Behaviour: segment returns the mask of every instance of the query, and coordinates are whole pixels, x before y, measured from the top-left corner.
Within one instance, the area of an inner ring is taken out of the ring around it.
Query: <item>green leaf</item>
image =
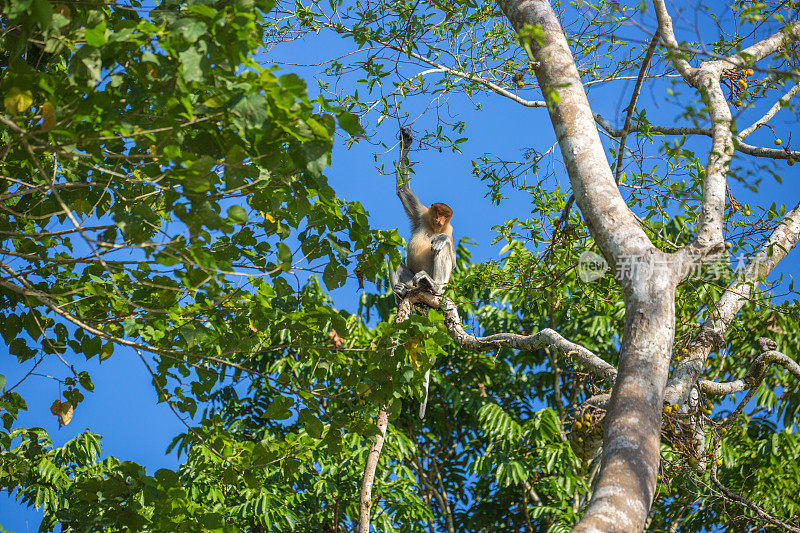
[[[32,10],[35,17],[43,29],[44,28],[49,28],[53,15],[53,10],[49,1],[45,0],[34,0],[32,6]]]
[[[228,208],[227,212],[229,220],[234,223],[239,224],[245,224],[249,218],[247,213],[243,207],[234,205]]]
[[[305,168],[316,175],[321,174],[328,164],[330,160],[330,147],[328,143],[314,141],[301,144],[300,150],[305,160]]]
[[[192,47],[178,54],[182,67],[183,79],[188,82],[199,82],[204,80],[204,73],[201,64],[203,57],[196,48]]]
[[[268,117],[268,112],[264,96],[260,94],[252,94],[238,101],[231,109],[236,116],[235,123],[242,129],[259,128],[263,126]]]
[[[192,12],[201,16],[209,18],[215,18],[219,12],[217,10],[208,5],[197,3],[187,7],[188,11]]]
[[[181,35],[188,43],[192,44],[196,42],[199,38],[207,33],[208,27],[204,22],[191,18],[180,18],[172,26],[172,34]]]
[[[286,91],[296,98],[302,97],[306,95],[306,86],[305,81],[295,74],[291,73],[280,76],[279,79],[280,86]]]
[[[110,341],[104,344],[102,349],[99,355],[100,361],[103,361],[109,358],[113,355],[114,349],[114,342]]]
[[[293,399],[283,396],[278,396],[272,401],[262,415],[263,418],[278,420],[283,420],[289,418],[291,415],[290,408],[294,403]]]
[[[337,262],[332,261],[327,264],[323,273],[323,280],[327,288],[330,290],[340,287],[345,283],[347,276],[347,270]]]
[[[360,123],[358,117],[354,114],[347,111],[340,111],[337,117],[339,125],[350,135],[354,137],[362,135],[364,132],[363,128]]]
[[[107,27],[105,21],[102,21],[94,27],[85,29],[85,36],[88,45],[99,48],[106,44],[106,33]]]
[[[79,374],[79,381],[81,385],[85,389],[90,392],[94,390],[94,386],[88,373],[84,371]]]
[[[282,263],[287,263],[285,264],[291,263],[292,259],[292,255],[291,251],[287,245],[280,241],[277,246],[278,246],[278,260]]]
[[[174,471],[167,469],[160,469],[155,472],[154,476],[157,481],[165,488],[173,487],[179,485],[180,481],[178,475]]]
[[[309,435],[317,439],[321,439],[324,431],[324,424],[308,409],[302,409],[299,414],[299,420],[304,426]]]

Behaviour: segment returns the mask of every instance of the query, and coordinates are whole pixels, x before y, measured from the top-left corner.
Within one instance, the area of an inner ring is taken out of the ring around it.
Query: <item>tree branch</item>
[[[384,409],[379,409],[377,416],[377,425],[379,432],[375,437],[375,440],[369,449],[365,465],[360,496],[359,533],[369,533],[370,525],[370,513],[372,505],[372,489],[377,465],[385,438],[386,431],[388,424],[388,412]]]
[[[472,351],[481,351],[496,350],[503,347],[526,351],[533,351],[548,346],[556,348],[574,360],[582,364],[594,375],[610,385],[614,384],[617,374],[617,369],[589,350],[575,343],[569,341],[552,329],[546,328],[533,335],[522,335],[510,333],[500,333],[484,337],[476,337],[465,332],[455,303],[448,298],[444,298],[440,305],[445,315],[445,323],[451,336],[460,347]]]
[[[503,348],[507,348],[525,351],[532,351],[549,346],[557,349],[575,361],[584,365],[591,374],[603,380],[609,385],[613,385],[617,375],[617,370],[610,364],[586,348],[568,340],[552,329],[546,328],[533,335],[523,335],[511,333],[500,333],[482,337],[477,337],[466,332],[463,328],[461,319],[456,305],[450,298],[434,295],[429,292],[410,292],[403,301],[407,301],[411,304],[423,304],[432,308],[441,309],[445,317],[445,324],[451,337],[462,348],[470,351],[479,352],[491,351]]]
[[[678,363],[666,385],[665,394],[665,402],[672,405],[683,405],[686,401],[689,391],[698,378],[709,354],[721,343],[732,320],[751,296],[756,287],[795,246],[800,238],[800,202],[792,210],[787,213],[766,241],[745,267],[740,277],[728,287],[712,310],[711,318],[703,323],[700,329],[688,348],[688,354]]]
[[[739,137],[735,137],[733,146],[736,151],[749,155],[766,158],[787,160],[792,158],[796,161],[800,160],[800,151],[762,147],[755,146],[739,141]],[[713,133],[712,129],[703,127],[693,126],[674,126],[648,125],[647,132],[653,132],[668,135],[702,135],[712,137]],[[606,118],[599,114],[593,116],[600,127],[613,137],[622,137],[624,129],[614,127]],[[626,133],[638,133],[643,130],[637,125],[632,125]]]
[[[654,35],[649,44],[636,81],[629,105],[627,109],[626,116],[619,144],[615,172],[615,182],[619,184],[627,135],[630,130],[632,118],[641,89],[645,75],[649,67],[651,59],[655,51],[658,40],[658,34]]]
[[[761,353],[756,358],[743,378],[728,382],[716,382],[705,380],[700,380],[699,383],[702,391],[707,394],[718,396],[731,394],[750,389],[754,390],[763,382],[767,369],[774,364],[778,364],[782,366],[800,381],[800,365],[789,356],[779,351],[772,350]]]
[[[359,533],[369,533],[370,525],[370,516],[372,504],[372,490],[376,469],[385,439],[386,432],[388,425],[388,413],[384,406],[378,410],[376,424],[380,432],[375,436],[375,440],[370,447],[366,458],[360,495],[359,522]],[[403,322],[409,318],[412,310],[412,301],[410,297],[405,297],[399,302],[398,309],[394,322],[396,324]]]
[[[738,134],[737,139],[742,140],[764,125],[783,107],[788,103],[788,101],[800,91],[800,83],[795,85],[771,107],[769,111],[749,127]]]

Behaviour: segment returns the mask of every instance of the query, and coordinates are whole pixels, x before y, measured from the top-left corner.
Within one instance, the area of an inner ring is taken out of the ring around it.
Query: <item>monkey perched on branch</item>
[[[452,209],[444,203],[434,203],[429,207],[424,206],[410,187],[407,172],[407,156],[413,139],[406,130],[400,129],[400,157],[398,163],[396,192],[410,220],[412,234],[408,242],[406,264],[401,264],[395,273],[390,267],[390,279],[394,293],[401,297],[409,290],[419,288],[441,296],[455,265],[456,257],[452,234],[453,230],[450,221],[453,215]]]
[[[389,275],[392,288],[397,298],[402,298],[411,290],[421,290],[437,296],[443,294],[444,286],[449,282],[452,270],[456,262],[456,257],[452,234],[453,230],[450,221],[453,215],[452,209],[444,203],[435,203],[428,207],[422,204],[410,188],[407,167],[407,158],[413,138],[406,130],[400,129],[400,155],[397,167],[396,191],[411,223],[411,236],[408,242],[406,264],[401,263],[396,272],[389,266]],[[425,373],[423,398],[419,410],[419,417],[424,418],[427,403],[430,378],[430,368]]]

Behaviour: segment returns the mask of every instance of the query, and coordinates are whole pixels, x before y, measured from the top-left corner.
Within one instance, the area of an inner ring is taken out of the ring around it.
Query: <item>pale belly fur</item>
[[[408,244],[407,265],[410,270],[415,273],[423,270],[433,277],[434,261],[434,253],[431,247],[431,241],[435,234],[424,230],[415,233],[410,240]]]

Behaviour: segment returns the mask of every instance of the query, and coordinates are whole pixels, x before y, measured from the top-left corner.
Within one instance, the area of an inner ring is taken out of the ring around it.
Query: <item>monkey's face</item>
[[[431,205],[431,209],[433,230],[436,232],[442,232],[447,226],[453,215],[453,212],[451,208],[445,204],[441,203],[435,203]]]

